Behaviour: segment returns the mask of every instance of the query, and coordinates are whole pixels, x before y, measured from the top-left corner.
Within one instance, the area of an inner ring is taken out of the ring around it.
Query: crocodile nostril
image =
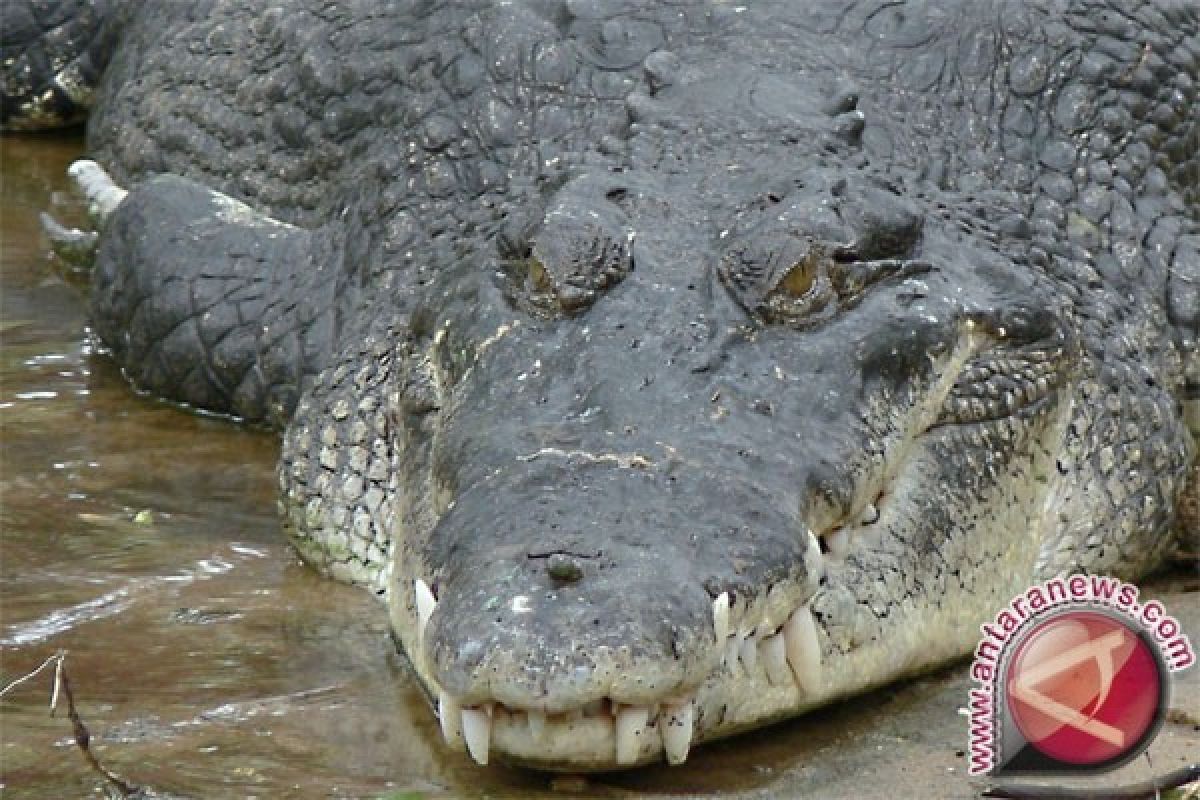
[[[582,578],[582,568],[577,559],[571,556],[563,554],[552,554],[547,561],[546,570],[551,579],[558,585],[574,584]]]

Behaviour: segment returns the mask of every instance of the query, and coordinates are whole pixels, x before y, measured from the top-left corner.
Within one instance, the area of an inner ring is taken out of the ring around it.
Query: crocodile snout
[[[778,635],[817,588],[820,559],[817,542],[793,513],[760,490],[690,465],[607,453],[545,449],[511,471],[462,491],[440,522],[431,547],[414,571],[410,592],[418,619],[414,664],[427,675],[448,715],[483,710],[489,719],[520,717],[523,725],[594,725],[601,716],[610,723],[613,748],[622,709],[632,709],[645,727],[673,708],[690,705],[694,696],[727,662],[756,631]],[[797,664],[820,663],[814,630],[802,646],[794,633]],[[792,679],[784,636],[778,636],[766,658],[778,657],[777,671]],[[687,741],[717,721],[692,716]],[[640,759],[622,739],[620,760]],[[663,752],[647,745],[649,758]]]

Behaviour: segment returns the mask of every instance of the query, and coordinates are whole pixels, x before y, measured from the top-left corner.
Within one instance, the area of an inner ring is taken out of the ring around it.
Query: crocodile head
[[[1042,280],[887,178],[813,158],[790,174],[748,162],[743,176],[638,170],[582,174],[555,191],[518,231],[501,236],[483,262],[467,260],[439,275],[388,357],[394,360],[383,392],[394,501],[391,559],[381,577],[396,637],[437,704],[445,736],[485,762],[496,751],[509,760],[553,768],[592,769],[685,758],[691,744],[769,721],[945,661],[969,649],[979,621],[1033,574],[1057,474],[1054,459],[1071,404],[1063,392],[1080,359],[1063,309]]]
[[[491,270],[463,270],[430,295],[440,299],[411,329],[388,403],[401,499],[388,595],[394,632],[438,705],[444,733],[483,762],[491,749],[519,762],[578,770],[686,757],[690,743],[750,727],[947,660],[968,649],[982,619],[1033,573],[1056,477],[1054,458],[1070,405],[1061,390],[1072,378],[1076,345],[1051,294],[1008,259],[924,215],[916,202],[863,174],[815,168],[789,176],[754,175],[731,183],[744,200],[723,219],[711,220],[704,182],[690,174],[585,176],[561,188],[528,238],[500,247]]]

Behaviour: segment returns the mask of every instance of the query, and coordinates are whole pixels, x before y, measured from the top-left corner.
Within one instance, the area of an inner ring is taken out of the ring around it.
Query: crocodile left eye
[[[875,285],[931,269],[929,264],[910,259],[916,253],[923,226],[923,215],[899,190],[872,177],[818,168],[801,173],[766,195],[767,205],[759,198],[737,211],[732,229],[721,233],[727,247],[717,266],[718,276],[740,305],[763,322],[802,327],[818,324],[857,304]]]
[[[777,290],[782,292],[794,299],[801,299],[807,296],[815,287],[818,275],[818,269],[815,258],[808,258],[798,263],[791,268],[778,283]]]
[[[768,234],[761,231],[746,242],[727,251],[718,266],[718,275],[742,306],[766,322],[799,325],[821,320],[832,312],[836,295],[830,282],[824,248],[810,237],[799,236],[790,231]]]

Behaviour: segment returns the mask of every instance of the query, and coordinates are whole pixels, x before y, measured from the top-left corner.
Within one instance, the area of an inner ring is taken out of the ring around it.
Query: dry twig
[[[132,785],[113,772],[102,765],[90,748],[90,733],[77,711],[65,666],[66,651],[60,651],[30,672],[6,685],[0,692],[0,699],[17,687],[29,681],[53,665],[55,669],[50,705],[51,716],[55,713],[60,696],[65,697],[67,705],[67,714],[73,728],[74,740],[89,765],[102,776],[120,798],[134,798],[140,791],[139,787]]]

